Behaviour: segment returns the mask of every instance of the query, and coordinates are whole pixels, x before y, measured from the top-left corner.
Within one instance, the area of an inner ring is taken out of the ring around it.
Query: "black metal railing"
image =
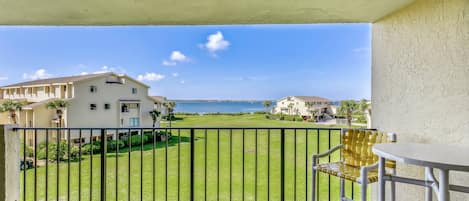
[[[307,201],[311,199],[311,156],[316,153],[323,152],[340,143],[340,128],[334,128],[15,128],[22,138],[22,164],[33,164],[21,166],[21,200],[190,200],[303,200]],[[317,192],[318,200],[339,200],[339,179],[321,174],[318,179]],[[348,182],[346,186],[346,194],[353,199],[355,192],[352,184]],[[338,152],[319,162],[329,162],[341,158]]]

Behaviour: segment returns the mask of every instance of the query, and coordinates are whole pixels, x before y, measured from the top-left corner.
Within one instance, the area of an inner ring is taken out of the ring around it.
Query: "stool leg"
[[[366,201],[367,199],[367,183],[365,182],[366,183],[362,183],[361,186],[361,201]]]
[[[366,168],[362,168],[361,171],[360,178],[361,176],[361,201],[366,201],[367,199],[367,192],[368,176],[368,170],[367,172]]]
[[[379,195],[378,200],[381,201],[385,201],[385,183],[384,179],[385,167],[385,158],[379,157],[378,178],[378,197]]]
[[[449,172],[448,170],[440,169],[440,174],[439,189],[439,193],[438,200],[441,201],[448,201],[450,200],[449,187]]]
[[[340,181],[340,200],[342,201],[345,196],[345,183],[344,179],[341,178]]]
[[[317,173],[315,168],[316,164],[316,157],[313,156],[312,167],[312,177],[311,194],[311,201],[315,201],[316,199],[316,175]]]
[[[432,201],[432,197],[433,195],[432,191],[433,192],[432,187],[429,186],[425,188],[425,201]],[[432,180],[431,176],[433,169],[431,168],[426,167],[425,170],[425,175],[426,175],[425,177],[427,182]]]
[[[391,194],[391,200],[394,201],[395,201],[395,195],[396,189],[396,185],[394,181],[392,181],[390,182],[391,186],[391,190],[390,188]]]

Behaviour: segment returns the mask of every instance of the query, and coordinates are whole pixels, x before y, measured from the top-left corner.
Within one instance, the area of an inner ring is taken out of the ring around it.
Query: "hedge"
[[[145,144],[149,141],[149,139],[147,135],[134,135],[124,140],[125,146],[129,146],[129,144],[133,146],[141,145],[142,143]]]

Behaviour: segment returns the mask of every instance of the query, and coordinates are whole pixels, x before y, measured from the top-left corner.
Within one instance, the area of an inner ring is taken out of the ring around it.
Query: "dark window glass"
[[[95,86],[90,86],[90,92],[92,93],[96,93],[97,91],[97,87]]]
[[[128,112],[128,106],[125,104],[124,103],[121,107],[121,112]]]
[[[90,110],[96,110],[97,108],[96,104],[90,104]]]

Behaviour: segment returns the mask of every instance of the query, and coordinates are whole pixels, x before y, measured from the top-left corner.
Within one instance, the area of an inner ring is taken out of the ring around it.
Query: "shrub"
[[[270,114],[268,112],[262,111],[258,111],[254,112],[254,114]]]
[[[295,121],[304,121],[303,117],[299,116],[298,116],[294,118],[297,120]]]
[[[147,143],[149,141],[147,136],[145,135],[134,135],[130,137],[125,140],[124,141],[126,146],[133,145],[131,146],[136,146],[141,144],[143,140],[143,144]]]
[[[171,121],[175,120],[175,117],[173,112],[170,117],[170,115],[166,115],[161,118],[168,121],[171,120]]]
[[[157,131],[155,129],[155,134],[153,135],[152,131],[146,131],[144,132],[144,136],[145,136],[149,139],[146,141],[144,141],[144,145],[146,143],[153,143],[154,139],[154,137],[156,138],[155,141],[159,141],[161,140],[161,136],[165,135],[166,133],[167,132],[168,138],[172,136],[171,132],[168,131],[168,132],[163,130]]]
[[[177,115],[190,116],[198,116],[201,114],[197,113],[183,112],[177,112],[173,114]]]
[[[71,160],[78,159],[79,159],[79,147],[75,146],[73,146],[72,148],[71,146],[70,153]]]
[[[48,144],[48,151],[46,154],[46,144],[44,143],[38,144],[37,157],[39,159],[46,159],[46,155],[47,156],[49,160],[56,161],[58,156],[58,160],[63,160],[67,159],[68,155],[68,145],[65,141],[61,141],[59,144],[52,142]],[[72,151],[72,150],[75,147],[71,147],[71,152],[70,153],[72,159],[75,155]],[[79,155],[77,154],[76,154],[77,157]]]
[[[85,154],[91,154],[93,151],[93,154],[98,153],[102,150],[101,149],[100,142],[98,141],[96,141],[92,143],[88,143],[84,145],[83,145],[82,149],[82,153]]]
[[[204,115],[222,115],[233,116],[237,116],[251,114],[248,112],[242,112],[234,113],[220,112],[216,112],[214,113],[204,113]]]
[[[120,149],[125,147],[125,143],[121,140],[117,141],[118,140],[108,140],[107,143],[107,151],[110,152],[108,151],[113,151],[117,149],[117,147]]]
[[[303,117],[302,117],[298,115],[285,115],[271,114],[267,114],[266,117],[266,119],[277,120],[295,121],[304,121]]]
[[[155,129],[155,133],[153,135],[153,131],[146,131],[144,132],[144,136],[146,136],[148,140],[146,141],[150,142],[153,142],[155,136],[158,140],[158,136],[159,136],[157,131]]]
[[[29,157],[33,157],[34,155],[34,151],[32,147],[28,145],[27,144],[25,151],[26,149],[26,156]],[[24,143],[21,143],[20,148],[21,150],[20,151],[22,157],[24,153],[24,147],[25,149]]]

